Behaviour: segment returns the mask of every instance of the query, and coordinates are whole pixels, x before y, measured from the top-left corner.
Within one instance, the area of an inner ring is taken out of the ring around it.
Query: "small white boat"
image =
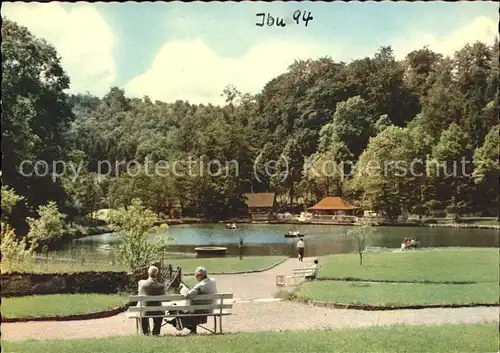
[[[104,245],[100,245],[97,249],[103,251],[108,251],[112,250],[112,246],[108,244],[102,244]]]
[[[227,225],[226,223],[226,228],[229,229],[235,229],[237,228],[235,223],[228,223]]]
[[[302,236],[305,236],[299,233],[301,232],[297,231],[292,231],[290,230],[289,232],[284,235],[287,238],[304,237]]]

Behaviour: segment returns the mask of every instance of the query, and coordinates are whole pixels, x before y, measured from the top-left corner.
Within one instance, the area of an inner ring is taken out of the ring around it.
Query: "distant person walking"
[[[297,243],[297,248],[299,261],[303,261],[304,254],[305,250],[305,244],[302,239],[303,238],[299,238],[299,241]]]
[[[239,255],[241,261],[243,258],[243,238],[240,237],[239,248]]]

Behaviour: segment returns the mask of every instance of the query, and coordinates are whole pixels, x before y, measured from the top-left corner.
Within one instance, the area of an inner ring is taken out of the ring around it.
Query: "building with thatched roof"
[[[320,201],[316,204],[308,209],[308,211],[318,215],[352,215],[359,208],[350,204],[346,201],[340,197],[327,196]]]
[[[253,217],[251,218],[261,217],[268,218],[274,216],[276,212],[277,207],[276,200],[276,194],[272,192],[267,193],[248,193],[244,194],[245,198],[245,202],[247,213]]]

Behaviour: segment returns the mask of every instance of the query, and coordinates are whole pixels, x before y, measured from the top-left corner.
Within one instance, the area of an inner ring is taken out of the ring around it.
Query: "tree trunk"
[[[181,196],[179,203],[180,203],[181,213],[180,217],[184,217],[184,201],[182,197]]]
[[[360,257],[360,264],[362,267],[363,261],[363,253],[361,252],[359,253]]]
[[[337,193],[339,197],[344,197],[342,186],[342,183],[340,179],[339,179],[336,184],[337,184]]]

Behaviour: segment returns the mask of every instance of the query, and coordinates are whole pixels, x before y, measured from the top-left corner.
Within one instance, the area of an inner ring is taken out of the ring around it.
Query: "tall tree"
[[[331,123],[326,124],[322,129],[320,133],[320,148],[327,150],[332,150],[335,154],[342,143],[346,146],[348,152],[355,158],[359,156],[366,146],[369,138],[373,131],[374,123],[372,118],[369,113],[366,101],[359,96],[355,96],[344,102],[338,103]]]
[[[2,181],[9,185],[33,207],[40,205],[51,199],[61,201],[65,196],[60,183],[52,181],[53,161],[66,160],[67,144],[65,135],[74,116],[64,90],[69,87],[69,80],[60,63],[60,58],[53,46],[42,39],[34,36],[25,28],[5,18],[2,25],[2,110],[1,124],[2,128]],[[48,176],[23,177],[18,171],[23,161],[35,162],[39,160],[45,161],[48,165]],[[20,227],[27,230],[23,220],[29,210],[19,208],[17,219]]]
[[[437,192],[437,199],[443,202],[449,212],[458,215],[466,211],[470,205],[472,198],[470,197],[473,167],[472,151],[471,148],[472,142],[465,130],[457,124],[451,124],[441,135],[438,144],[434,146],[432,153],[435,165],[430,168],[435,180]]]
[[[418,203],[416,192],[418,188],[425,165],[425,157],[423,149],[418,148],[419,144],[417,139],[418,135],[413,133],[410,129],[393,126],[389,126],[376,136],[371,139],[367,148],[360,157],[352,183],[353,188],[360,190],[364,206],[370,209],[383,214],[390,218],[395,218],[399,215],[404,215]]]
[[[474,180],[479,187],[478,192],[478,196],[476,199],[477,204],[481,206],[481,210],[484,215],[494,215],[499,216],[499,190],[500,166],[499,162],[500,154],[500,125],[497,124],[486,136],[483,145],[476,149],[474,155]]]

